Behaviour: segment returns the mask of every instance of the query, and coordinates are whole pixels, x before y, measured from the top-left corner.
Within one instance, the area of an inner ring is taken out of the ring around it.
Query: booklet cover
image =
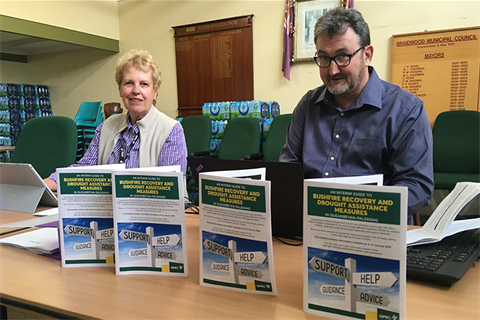
[[[324,316],[342,319],[405,319],[406,279],[406,231],[407,209],[407,188],[367,185],[355,185],[322,181],[322,179],[304,181],[304,311]]]
[[[85,267],[114,266],[113,216],[112,199],[111,170],[124,168],[124,163],[115,165],[107,165],[83,167],[63,168],[57,169],[57,185],[59,217],[60,244],[62,261],[62,267]]]
[[[112,171],[113,185],[113,195],[116,275],[137,274],[147,274],[181,276],[188,276],[187,245],[185,218],[183,174],[178,166],[166,166]]]
[[[277,291],[275,279],[272,242],[270,202],[270,182],[265,180],[265,168],[257,169],[200,173],[199,178],[200,218],[199,216],[200,236],[200,285],[205,286],[270,295],[276,295]]]

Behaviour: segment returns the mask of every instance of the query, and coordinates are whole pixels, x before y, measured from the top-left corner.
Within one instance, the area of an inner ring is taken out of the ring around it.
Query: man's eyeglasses
[[[326,68],[330,66],[332,60],[340,67],[345,67],[349,65],[353,56],[357,54],[360,50],[366,48],[362,46],[351,54],[340,54],[332,57],[323,55],[324,56],[317,56],[317,52],[313,58],[317,65],[321,68]]]

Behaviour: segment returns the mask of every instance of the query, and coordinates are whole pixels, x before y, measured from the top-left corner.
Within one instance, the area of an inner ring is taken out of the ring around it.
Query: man
[[[390,83],[381,80],[370,65],[373,54],[373,48],[370,44],[370,30],[359,11],[338,7],[325,13],[316,23],[314,40],[317,51],[314,58],[319,68],[320,76],[325,84],[306,93],[295,108],[287,134],[287,139],[280,156],[280,162],[301,162],[305,178],[324,178],[378,174],[384,174],[384,185],[408,187],[408,204],[409,224],[413,221],[411,215],[429,203],[433,189],[433,168],[431,127],[421,100],[412,94]]]

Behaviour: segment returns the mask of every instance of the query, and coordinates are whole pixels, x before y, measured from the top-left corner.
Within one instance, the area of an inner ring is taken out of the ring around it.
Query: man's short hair
[[[327,35],[331,38],[337,35],[345,33],[350,26],[357,35],[359,44],[364,47],[370,45],[370,31],[368,25],[363,18],[362,14],[358,11],[354,9],[341,7],[337,7],[328,11],[317,20],[314,31],[314,42],[316,43],[318,37]]]

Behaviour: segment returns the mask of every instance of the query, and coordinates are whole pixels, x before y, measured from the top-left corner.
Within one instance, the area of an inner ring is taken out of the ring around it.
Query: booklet
[[[114,266],[114,258],[113,219],[111,173],[113,169],[125,168],[123,164],[62,168],[57,169],[57,177],[60,243],[62,262],[62,267],[103,267]]]
[[[113,197],[116,275],[137,274],[147,274],[181,276],[188,276],[187,246],[184,199],[183,195],[184,181],[180,166],[167,166],[163,167],[153,167],[123,170],[116,170],[112,172],[113,184]]]
[[[408,231],[407,236],[407,246],[439,242],[444,238],[453,234],[467,230],[480,228],[480,218],[453,221],[459,213],[476,195],[480,194],[480,183],[466,182],[459,182],[451,192],[441,201],[439,205],[431,215],[422,228]]]
[[[55,253],[59,251],[58,230],[57,228],[43,228],[35,230],[15,235],[0,239],[0,244],[10,247],[33,253],[40,254],[51,254]]]
[[[405,319],[406,299],[406,235],[407,213],[407,188],[374,185],[380,182],[372,177],[365,179],[355,177],[342,183],[334,182],[329,179],[313,179],[304,181],[304,311],[328,317],[343,319]],[[359,185],[346,184],[346,182],[363,183]]]
[[[199,220],[200,236],[200,285],[204,286],[269,295],[276,295],[277,291],[275,279],[272,241],[270,199],[270,182],[265,180],[265,168],[257,169],[199,173],[199,190],[200,212]]]

